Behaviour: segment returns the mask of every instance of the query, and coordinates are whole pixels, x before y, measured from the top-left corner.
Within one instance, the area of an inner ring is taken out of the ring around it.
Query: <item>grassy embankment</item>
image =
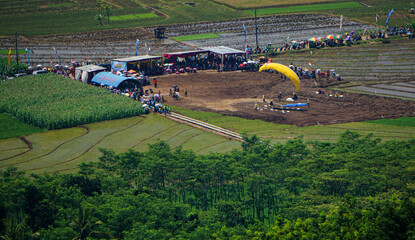
[[[374,137],[379,138],[385,141],[390,140],[407,140],[412,139],[415,134],[415,129],[413,125],[415,122],[415,118],[409,118],[405,120],[389,120],[392,122],[398,121],[401,124],[394,126],[390,124],[385,125],[383,121],[379,123],[377,121],[367,122],[356,122],[323,126],[298,127],[291,125],[284,125],[267,122],[259,120],[250,120],[229,116],[224,116],[216,113],[195,111],[178,107],[172,107],[173,110],[181,114],[215,125],[241,133],[245,132],[250,135],[255,134],[261,138],[270,140],[273,143],[280,143],[301,136],[306,140],[315,141],[337,141],[340,134],[347,130],[353,130],[365,135],[372,133]]]

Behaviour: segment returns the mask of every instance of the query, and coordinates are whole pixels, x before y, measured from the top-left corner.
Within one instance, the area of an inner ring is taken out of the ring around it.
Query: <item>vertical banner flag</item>
[[[53,48],[55,51],[56,56],[57,56],[59,61],[59,65],[61,65],[61,60],[56,48],[54,46]]]
[[[8,67],[10,68],[11,52],[11,48],[8,53]]]
[[[378,26],[379,16],[376,12],[376,27],[378,30]]]
[[[247,40],[246,33],[246,29],[244,24],[243,23],[244,35],[245,39],[244,42],[246,45]]]
[[[135,52],[135,56],[139,55],[138,54],[137,49],[139,42],[138,38],[137,40],[136,38]]]
[[[390,17],[393,12],[394,14],[394,10],[392,9],[389,13],[387,18],[386,23],[387,28],[389,28],[388,24],[389,20]]]
[[[26,47],[25,51],[26,49],[26,52],[28,60],[28,66],[30,66],[30,60],[29,55],[29,51]]]
[[[343,16],[341,14],[340,21],[340,32],[342,29]]]

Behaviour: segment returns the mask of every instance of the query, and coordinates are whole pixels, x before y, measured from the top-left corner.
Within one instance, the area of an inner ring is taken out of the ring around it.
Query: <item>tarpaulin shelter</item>
[[[111,68],[112,72],[134,70],[138,72],[141,71],[145,72],[146,74],[150,74],[155,72],[153,68],[162,57],[163,56],[140,55],[142,56],[135,56],[124,58],[115,59],[111,60],[112,64]]]
[[[219,56],[220,56],[222,64],[224,63],[224,59],[226,56],[235,55],[239,55],[244,56],[245,60],[246,58],[246,52],[239,50],[231,48],[224,46],[218,46],[216,47],[210,47],[202,48],[202,50],[206,50],[210,52],[211,54],[215,54]]]
[[[194,56],[202,54],[210,53],[209,52],[208,50],[195,50],[193,51],[184,51],[180,52],[168,53],[163,54],[163,56],[165,59],[176,58],[178,57],[183,58]]]
[[[84,83],[89,83],[94,75],[98,73],[107,70],[105,69],[107,68],[95,65],[90,64],[92,65],[86,65],[79,67],[75,68],[75,80],[78,80],[83,82]]]
[[[91,81],[93,83],[97,83],[95,84],[102,85],[111,86],[115,88],[127,88],[127,86],[131,86],[134,85],[137,87],[141,86],[140,85],[139,81],[137,79],[130,77],[125,77],[117,75],[112,73],[106,72],[100,72],[93,77]]]

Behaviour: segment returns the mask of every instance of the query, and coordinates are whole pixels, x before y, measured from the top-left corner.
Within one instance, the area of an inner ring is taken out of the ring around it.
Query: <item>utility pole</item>
[[[256,35],[256,46],[258,49],[258,33],[257,18],[257,10],[255,7],[255,21]]]
[[[16,58],[17,66],[18,66],[19,62],[18,57],[18,44],[17,31],[15,34],[16,48]],[[18,67],[17,67],[17,71],[18,71]]]

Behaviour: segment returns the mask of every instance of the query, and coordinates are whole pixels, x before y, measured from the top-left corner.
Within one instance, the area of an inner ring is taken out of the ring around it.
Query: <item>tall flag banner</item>
[[[11,52],[11,48],[8,53],[8,67],[10,68]]]
[[[243,23],[244,35],[245,39],[244,42],[246,45],[247,40],[246,31],[245,25]]]
[[[61,64],[61,60],[56,48],[54,46],[53,48],[55,51],[56,56],[58,56],[59,64],[60,66]]]
[[[340,32],[342,29],[343,17],[341,14],[340,21]]]
[[[376,12],[376,27],[378,30],[378,26],[379,16]]]
[[[388,15],[386,22],[387,29],[388,28],[390,27],[388,25],[389,19],[392,13],[394,13],[394,11],[392,8]]]
[[[139,42],[138,38],[137,40],[136,38],[135,52],[135,56],[139,55],[138,54],[137,50]]]
[[[28,60],[28,66],[30,66],[30,60],[29,55],[29,51],[26,47],[25,51],[26,49],[26,52]]]

